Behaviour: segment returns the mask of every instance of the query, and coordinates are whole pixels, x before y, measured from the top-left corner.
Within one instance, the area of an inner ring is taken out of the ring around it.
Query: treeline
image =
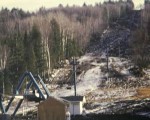
[[[38,12],[34,13],[24,12],[23,10],[15,9],[15,8],[10,11],[6,8],[2,8],[0,12],[0,84],[3,80],[8,87],[11,84],[16,85],[20,76],[23,72],[27,70],[32,72],[35,74],[40,74],[43,78],[48,79],[53,69],[61,67],[65,60],[70,58],[74,56],[79,56],[83,54],[88,44],[93,40],[97,40],[103,31],[109,24],[132,10],[133,6],[132,2],[124,2],[120,0],[119,2],[106,2],[103,4],[99,4],[99,3],[94,6],[87,5],[84,3],[82,7],[75,6],[71,7],[68,6],[64,7],[61,4],[58,8],[50,9],[40,8]]]
[[[140,72],[143,73],[143,69],[146,68],[150,67],[149,64],[150,66],[150,53],[149,55],[150,49],[150,4],[148,3],[146,4],[145,5],[145,6],[143,10],[141,10],[141,24],[139,28],[133,32],[132,37],[132,41],[131,39],[132,44],[133,54],[133,62],[137,65]]]

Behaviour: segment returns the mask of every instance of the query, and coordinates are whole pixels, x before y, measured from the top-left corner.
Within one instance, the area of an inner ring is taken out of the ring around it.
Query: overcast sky
[[[60,4],[63,4],[65,7],[67,4],[71,6],[74,4],[75,5],[81,5],[79,6],[83,5],[84,1],[86,4],[90,4],[95,5],[96,1],[97,3],[102,2],[105,0],[0,0],[0,8],[5,7],[10,8],[8,9],[12,9],[14,7],[18,8],[22,8],[22,9],[27,11],[27,10],[31,11],[35,11],[39,9],[41,6],[42,8],[42,6],[47,8],[56,7]],[[144,2],[144,0],[133,0],[136,5],[140,5],[139,4]]]

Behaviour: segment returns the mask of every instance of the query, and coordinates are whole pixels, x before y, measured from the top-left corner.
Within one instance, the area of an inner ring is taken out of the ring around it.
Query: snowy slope
[[[119,109],[123,109],[124,106],[126,110],[127,109],[126,107],[130,108],[128,105],[128,101],[133,100],[135,98],[133,97],[137,95],[137,89],[142,86],[137,86],[133,87],[132,83],[135,83],[136,79],[133,75],[131,75],[129,71],[130,65],[130,61],[124,58],[113,57],[109,57],[109,69],[112,70],[118,71],[122,76],[125,76],[123,81],[120,82],[120,85],[116,86],[112,86],[116,83],[113,82],[118,78],[108,79],[107,81],[107,72],[102,70],[102,68],[106,68],[106,61],[101,59],[104,59],[104,56],[93,56],[93,54],[86,54],[78,59],[80,67],[84,66],[85,67],[86,65],[86,69],[82,70],[81,74],[78,75],[76,83],[77,93],[77,95],[82,95],[86,96],[87,102],[87,107],[86,105],[87,113],[113,113],[118,112]],[[58,87],[53,91],[51,93],[52,96],[59,97],[65,96],[74,95],[74,85],[70,86],[71,88],[72,89],[67,89],[68,84],[64,84],[62,87]],[[127,101],[127,102],[123,103],[120,101]],[[87,67],[87,66],[91,66],[89,67]],[[104,86],[101,85],[105,84],[104,85]],[[140,104],[140,103],[141,102],[137,103]]]

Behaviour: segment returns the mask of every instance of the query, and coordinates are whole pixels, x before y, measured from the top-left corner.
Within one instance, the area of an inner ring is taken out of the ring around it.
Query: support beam
[[[32,86],[33,82],[31,79],[30,81],[27,85],[27,89],[26,87],[27,90]]]
[[[23,99],[21,99],[18,104],[13,114],[12,115],[13,118],[16,114],[23,101]]]
[[[16,116],[15,115],[18,110],[20,106],[23,101],[24,97],[24,95],[22,95],[18,96],[18,94],[21,88],[24,81],[25,77],[27,77],[31,80],[30,81],[27,85],[26,90],[30,90],[29,89],[32,85],[38,90],[39,94],[39,99],[41,99],[45,100],[46,98],[46,97],[43,93],[41,89],[40,89],[36,79],[35,78],[32,74],[31,72],[26,72],[20,77],[19,82],[16,89],[16,93],[13,94],[15,94],[10,100],[5,110],[5,108],[4,108],[2,104],[2,100],[0,100],[0,107],[2,111],[2,113],[4,113],[8,111],[14,99],[14,98],[18,98],[21,99],[18,104],[13,114],[12,115],[12,116]],[[50,93],[49,91],[46,87],[40,76],[38,76],[38,78],[44,89],[48,97],[49,95],[50,97]]]
[[[43,99],[47,99],[46,98],[41,90],[38,85],[38,84],[33,76],[31,72],[29,72],[29,76],[31,80],[32,80],[34,85],[38,91],[40,95],[40,97],[41,95]]]
[[[2,98],[0,96],[0,108],[3,114],[7,113],[6,112],[4,107],[2,103]]]
[[[48,97],[50,97],[50,93],[46,86],[45,85],[41,77],[38,75],[37,78],[37,80],[38,78],[45,91]]]
[[[28,76],[28,72],[26,72],[20,77],[19,82],[16,89],[16,93],[14,94],[18,94],[19,91],[22,86],[22,85],[24,81],[24,77],[25,78],[27,74]]]
[[[13,96],[10,100],[5,110],[7,111],[5,112],[7,112],[11,104],[15,97]]]

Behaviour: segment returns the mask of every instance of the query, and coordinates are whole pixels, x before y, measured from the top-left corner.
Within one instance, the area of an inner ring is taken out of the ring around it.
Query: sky
[[[17,8],[21,8],[26,11],[36,11],[41,7],[49,8],[56,7],[60,4],[63,4],[65,7],[67,4],[71,6],[73,5],[77,5],[82,6],[84,2],[88,5],[90,4],[95,5],[95,3],[103,2],[105,0],[0,0],[0,8],[5,7],[10,8],[8,9],[12,9],[13,7]],[[140,6],[138,5],[144,2],[144,0],[143,0],[133,0],[133,1],[137,7],[138,6]]]

